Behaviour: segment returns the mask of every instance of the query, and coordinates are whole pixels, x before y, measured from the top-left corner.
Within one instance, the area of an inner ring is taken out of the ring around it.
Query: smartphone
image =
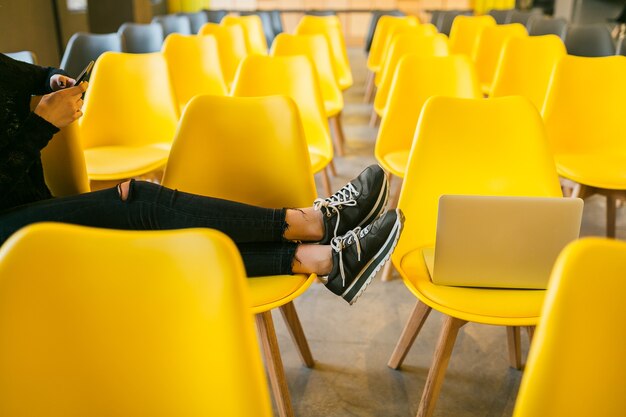
[[[93,67],[94,66],[94,62],[93,60],[88,63],[88,64],[78,76],[75,80],[77,80],[76,81],[75,85],[79,85],[80,83],[84,81],[88,81]]]

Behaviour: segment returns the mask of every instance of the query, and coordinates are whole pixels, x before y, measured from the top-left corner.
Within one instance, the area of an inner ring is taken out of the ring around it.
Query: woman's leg
[[[314,273],[318,275],[327,275],[331,272],[333,263],[332,258],[332,250],[330,245],[306,244],[300,244],[292,242],[270,242],[266,243],[238,243],[237,246],[242,256],[248,277],[267,275],[287,275],[295,273],[309,274]]]
[[[317,240],[323,233],[322,228],[321,213],[310,208],[291,210],[258,207],[231,201],[191,194],[169,189],[155,184],[139,181],[133,181],[122,184],[118,187],[67,197],[50,199],[14,208],[0,214],[0,244],[20,228],[35,222],[52,221],[88,226],[130,230],[156,230],[201,227],[213,228],[222,231],[238,243],[255,242],[282,242],[286,240]]]

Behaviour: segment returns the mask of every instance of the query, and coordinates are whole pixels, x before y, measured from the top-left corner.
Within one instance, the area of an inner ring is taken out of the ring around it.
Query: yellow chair
[[[369,102],[373,99],[375,83],[374,85],[376,73],[380,71],[382,66],[385,55],[390,42],[389,38],[394,28],[411,26],[415,27],[419,25],[419,21],[414,16],[382,16],[377,25],[373,38],[371,47],[367,61],[367,67],[369,71],[366,82],[365,97],[365,102]]]
[[[390,61],[390,57],[393,46],[398,38],[399,37],[405,34],[413,34],[417,36],[433,36],[438,34],[435,26],[431,24],[422,24],[415,26],[398,26],[391,28],[387,41],[382,54],[380,69],[375,74],[374,82],[376,87],[379,87],[385,72],[389,71]],[[447,36],[440,34],[439,39],[444,40],[447,44]]]
[[[495,75],[490,97],[497,97],[511,95],[521,95],[528,98],[540,111],[543,107],[549,83],[557,63],[560,58],[566,54],[566,49],[561,39],[555,35],[546,35],[515,38],[510,38],[505,44]]]
[[[246,417],[272,415],[267,386],[250,315],[242,261],[233,242],[220,232],[206,229],[148,232],[108,230],[53,223],[41,223],[26,227],[9,239],[0,250],[0,339],[0,413],[3,417],[46,416],[50,417],[192,415]],[[33,263],[33,253],[38,253],[39,261]]]
[[[232,95],[242,97],[278,95],[285,95],[292,98],[298,106],[303,125],[313,172],[316,173],[322,171],[325,191],[328,196],[332,194],[328,172],[328,166],[333,158],[333,147],[325,114],[323,101],[313,65],[306,56],[283,56],[277,57],[249,56],[242,62],[233,85]]]
[[[491,90],[494,77],[502,50],[506,41],[512,37],[523,37],[528,35],[525,27],[517,22],[512,24],[508,24],[485,27],[480,34],[475,51],[474,60],[482,90],[484,94],[488,95]]]
[[[230,89],[237,70],[241,62],[248,54],[245,38],[244,30],[241,25],[223,25],[211,23],[207,23],[201,27],[199,35],[213,35],[217,40],[219,55],[222,71],[228,89]]]
[[[607,236],[615,238],[616,199],[626,197],[626,130],[623,111],[623,98],[626,93],[626,56],[598,57],[590,58],[565,55],[558,63],[549,88],[543,111],[543,115],[554,154],[558,172],[563,177],[581,184],[578,194],[582,198],[594,193],[605,195],[607,199]]]
[[[484,28],[497,25],[495,20],[491,15],[473,16],[458,15],[454,20],[452,25],[449,39],[450,53],[455,54],[464,54],[471,58],[474,56],[477,43],[481,33]]]
[[[162,51],[167,61],[171,80],[178,103],[181,112],[192,97],[200,94],[227,95],[227,89],[220,63],[217,41],[214,36],[209,36],[171,34],[166,39],[163,45]]]
[[[561,253],[553,270],[540,321],[530,349],[527,366],[523,376],[513,417],[533,417],[537,416],[570,417],[600,416],[611,417],[623,416],[626,409],[626,398],[623,394],[623,376],[626,371],[624,348],[626,344],[626,309],[622,306],[626,295],[626,246],[624,242],[594,238],[586,238],[571,244]]]
[[[435,241],[438,200],[442,194],[561,197],[561,193],[553,159],[540,115],[531,103],[523,97],[509,97],[485,100],[433,97],[425,104],[417,129],[398,206],[406,216],[405,229],[392,256],[392,260],[408,288],[419,299],[388,363],[391,368],[399,368],[432,308],[444,314],[442,329],[418,410],[417,416],[432,416],[458,331],[467,322],[516,327],[508,327],[510,355],[512,366],[521,367],[519,352],[519,326],[534,326],[539,319],[545,291],[537,290],[483,289],[434,285],[431,281],[423,258],[422,249],[434,246]]]
[[[90,191],[90,185],[86,169],[84,153],[82,147],[78,130],[78,123],[75,122],[63,128],[56,134],[53,137],[45,148],[41,152],[41,158],[44,172],[44,176],[46,184],[54,196],[59,197],[78,194]]]
[[[437,95],[467,98],[480,98],[480,92],[475,71],[471,62],[466,56],[462,55],[443,57],[425,57],[418,54],[408,54],[401,59],[394,77],[392,90],[389,97],[388,109],[383,116],[375,145],[375,156],[380,165],[388,172],[399,177],[404,178],[411,148],[415,134],[416,128],[424,103],[431,97]],[[451,117],[450,122],[457,123]]]
[[[252,15],[240,16],[226,15],[221,21],[221,25],[231,26],[234,25],[241,25],[244,31],[247,50],[249,54],[267,55],[268,48],[267,41],[264,34],[262,22],[258,15]]]
[[[401,34],[396,36],[390,47],[386,61],[381,70],[378,74],[381,74],[381,80],[376,91],[373,109],[380,118],[385,114],[391,85],[400,59],[408,54],[418,55],[422,57],[448,56],[448,44],[446,36],[442,34],[428,35],[416,31]],[[413,78],[414,85],[420,83],[419,78]]]
[[[163,178],[163,185],[188,192],[266,207],[308,207],[317,196],[307,151],[307,146],[297,107],[291,99],[279,96],[247,98],[208,96],[198,96],[190,102],[183,116]],[[271,309],[280,308],[305,365],[312,368],[314,362],[292,301],[304,292],[316,278],[315,274],[256,277],[248,280],[251,297],[251,310],[255,315],[275,400],[281,416],[292,416],[293,412],[271,315]],[[247,58],[271,59],[266,57],[254,56]]]
[[[88,176],[91,181],[118,181],[147,174],[162,169],[166,162],[177,125],[179,114],[169,77],[167,63],[162,53],[135,54],[107,52],[100,56],[93,70],[83,109],[84,115],[79,121],[79,132],[84,151]]]
[[[353,85],[353,79],[344,38],[339,20],[337,16],[319,16],[305,15],[298,24],[295,30],[295,34],[300,35],[305,35],[324,34],[327,38],[329,43],[334,71],[337,82],[342,91],[347,89]]]
[[[279,56],[306,55],[311,61],[316,70],[324,102],[325,113],[328,118],[335,142],[335,149],[340,157],[344,155],[343,145],[344,141],[344,136],[341,124],[341,115],[344,105],[343,95],[337,83],[334,75],[328,43],[326,37],[320,34],[316,35],[292,35],[281,32],[275,39],[272,45],[270,56]]]

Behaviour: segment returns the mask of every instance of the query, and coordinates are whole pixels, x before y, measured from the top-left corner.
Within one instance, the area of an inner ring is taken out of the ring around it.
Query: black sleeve
[[[40,160],[40,151],[45,147],[52,137],[52,136],[60,130],[55,126],[39,116],[31,112],[27,118],[23,121],[19,129],[14,133],[10,135],[4,130],[0,132],[0,172],[0,197],[11,191],[18,180],[28,172],[33,163]]]
[[[0,54],[0,61],[9,67],[14,74],[18,74],[20,78],[20,82],[26,89],[29,94],[34,95],[44,95],[52,92],[50,85],[50,79],[53,75],[58,74],[68,75],[62,70],[50,67],[43,67],[15,60],[3,54]]]

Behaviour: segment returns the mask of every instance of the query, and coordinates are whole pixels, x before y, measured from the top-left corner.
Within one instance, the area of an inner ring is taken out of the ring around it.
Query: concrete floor
[[[303,417],[323,416],[340,417],[357,416],[406,417],[415,415],[438,337],[442,316],[435,311],[431,314],[406,359],[401,371],[390,370],[386,364],[416,300],[396,274],[393,281],[385,283],[376,278],[357,303],[351,306],[325,289],[322,284],[315,284],[303,295],[294,301],[316,362],[314,369],[303,367],[279,314],[274,317],[289,387],[296,416]],[[434,416],[475,417],[511,416],[522,373],[508,366],[507,340],[505,328],[470,323],[462,328],[458,336]],[[345,92],[346,104],[343,119],[347,140],[346,157],[336,159],[338,177],[333,178],[333,186],[337,188],[343,185],[370,163],[374,163],[373,150],[377,129],[368,127],[371,105],[363,103],[365,76],[365,57],[361,49],[349,50],[355,80],[354,86]],[[585,204],[582,235],[602,235],[604,231],[604,199],[592,196]],[[618,209],[618,237],[626,237],[623,209]],[[528,349],[528,340],[525,333],[521,340],[524,360]],[[318,190],[324,190],[318,180]]]

